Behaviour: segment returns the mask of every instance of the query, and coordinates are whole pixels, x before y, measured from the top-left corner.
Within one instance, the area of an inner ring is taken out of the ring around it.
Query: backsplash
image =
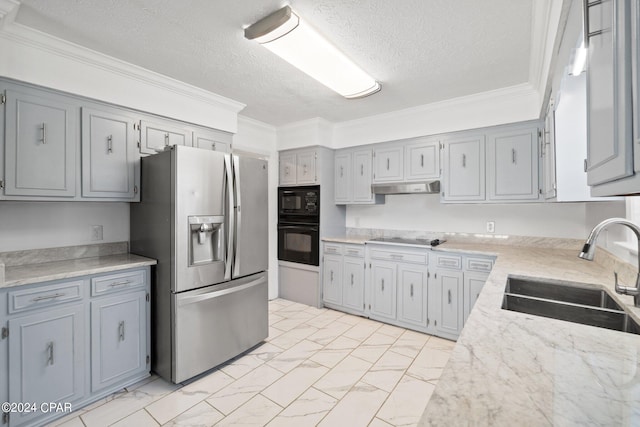
[[[121,254],[128,252],[128,242],[117,242],[115,243],[107,243],[39,249],[25,250],[5,252],[0,252],[0,265],[4,264],[6,267],[19,265],[34,264],[84,258]]]

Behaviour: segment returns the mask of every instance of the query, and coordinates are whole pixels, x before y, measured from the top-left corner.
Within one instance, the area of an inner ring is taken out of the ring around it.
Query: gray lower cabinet
[[[37,410],[30,412],[10,412],[5,418],[11,426],[43,424],[66,414],[62,412],[48,412],[40,409],[40,405],[47,403],[71,404],[74,410],[101,398],[148,376],[150,364],[149,356],[149,266],[108,273],[0,289],[0,321],[3,328],[0,343],[0,361],[6,361],[0,368],[0,378],[6,378],[0,385],[0,396],[6,396],[9,402],[35,404]]]
[[[46,402],[62,402],[75,403],[85,396],[84,379],[84,370],[86,365],[85,354],[86,331],[85,307],[82,303],[46,310],[8,320],[9,338],[9,402],[36,403],[36,410],[32,412],[15,412],[10,414],[10,425],[15,426],[24,424],[42,415],[39,405]]]
[[[114,110],[106,109],[82,108],[82,196],[87,197],[100,197],[139,200],[137,167],[139,167],[139,158],[136,152],[136,140],[134,136],[134,121],[133,117],[121,114]]]
[[[468,317],[488,277],[488,273],[466,272],[464,274],[464,323],[466,323]]]
[[[382,320],[396,320],[396,286],[397,266],[395,262],[376,260],[371,262],[370,300],[369,314],[371,318]]]
[[[109,297],[100,298],[91,302],[91,357],[92,361],[91,386],[93,392],[98,391],[132,376],[141,374],[148,371],[147,352],[147,313],[146,290],[142,290]]]
[[[430,288],[434,293],[430,299],[436,306],[433,310],[435,314],[434,325],[438,335],[447,338],[456,339],[463,327],[463,275],[462,271],[452,271],[441,269],[434,270],[434,285]]]
[[[364,297],[365,287],[364,244],[346,244],[330,242],[324,242],[323,247],[323,302],[325,306],[356,314],[363,314],[365,309]]]
[[[428,309],[427,302],[428,289],[427,285],[428,281],[428,272],[426,266],[423,266],[403,263],[398,265],[398,312],[397,317],[398,321],[413,325],[418,328],[423,329],[428,326]]]
[[[19,90],[6,89],[5,123],[4,192],[5,196],[37,196],[71,198],[76,196],[76,162],[78,138],[78,119],[79,109],[64,97],[24,87]]]

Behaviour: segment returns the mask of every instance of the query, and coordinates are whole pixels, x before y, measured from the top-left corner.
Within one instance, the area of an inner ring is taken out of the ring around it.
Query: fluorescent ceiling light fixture
[[[587,48],[584,47],[584,41],[580,47],[575,49],[572,67],[570,74],[574,76],[578,76],[584,71],[586,63],[587,55]]]
[[[357,98],[370,95],[380,90],[380,84],[355,64],[345,55],[319,34],[309,25],[291,10],[290,6],[286,6],[250,26],[245,29],[245,37],[250,40],[255,40],[274,53],[294,66],[346,98]]]

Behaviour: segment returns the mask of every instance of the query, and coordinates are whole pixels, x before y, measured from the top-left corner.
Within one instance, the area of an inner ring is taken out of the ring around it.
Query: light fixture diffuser
[[[294,66],[346,98],[357,98],[370,95],[380,90],[380,84],[355,64],[345,55],[323,37],[291,10],[290,6],[286,6],[250,26],[245,29],[245,37],[250,40],[255,40],[274,53]]]

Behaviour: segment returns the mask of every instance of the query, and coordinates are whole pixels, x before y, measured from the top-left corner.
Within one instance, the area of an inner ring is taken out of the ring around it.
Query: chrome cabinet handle
[[[451,304],[452,300],[451,294],[451,290],[448,290],[448,304]]]
[[[389,170],[390,166],[390,160],[389,158],[385,159],[387,160],[387,170]]]
[[[414,288],[412,283],[410,286],[410,297],[413,297],[414,292]]]
[[[45,300],[53,299],[67,295],[64,293],[57,293],[55,294],[49,295],[36,297],[31,300],[33,302],[37,302]]]
[[[125,323],[124,321],[120,321],[118,326],[119,340],[120,341],[124,341],[125,339]]]
[[[119,282],[114,282],[109,285],[110,287],[114,287],[123,286],[131,283],[131,281],[130,280],[127,280]]]
[[[424,167],[424,156],[425,155],[421,154],[421,167]]]
[[[512,148],[512,163],[515,164],[516,164],[516,150]]]
[[[350,249],[349,248],[348,253],[352,255],[357,255],[358,253],[358,251],[356,250]]]
[[[462,156],[462,167],[466,167],[466,156],[464,153]]]
[[[213,143],[211,145],[212,150],[216,151],[214,150],[216,150],[216,145],[217,144]]]
[[[165,142],[165,146],[168,146],[169,144],[169,133],[165,133],[164,138]]]
[[[354,282],[354,276],[352,272],[351,274],[351,286],[353,286]]]
[[[381,279],[381,290],[384,291],[384,279]]]
[[[363,169],[364,165],[362,163],[361,165],[361,169],[360,167],[361,172],[361,176],[363,176]]]
[[[290,169],[287,165],[285,168],[285,175],[289,175],[290,171]]]
[[[41,126],[42,134],[42,138],[41,140],[42,144],[46,144],[46,124],[44,123],[42,123],[42,128]]]
[[[54,342],[52,341],[47,344],[47,346],[46,350],[48,354],[47,363],[45,364],[50,365],[54,365]]]
[[[334,275],[333,270],[331,270],[330,275],[330,281],[333,282]]]
[[[112,135],[109,135],[107,138],[107,151],[108,153],[112,153],[113,152],[112,141]]]
[[[403,255],[397,254],[390,254],[390,256],[392,259],[401,260],[403,259]]]
[[[340,176],[342,179],[343,175],[343,168],[341,165],[340,170]]]

